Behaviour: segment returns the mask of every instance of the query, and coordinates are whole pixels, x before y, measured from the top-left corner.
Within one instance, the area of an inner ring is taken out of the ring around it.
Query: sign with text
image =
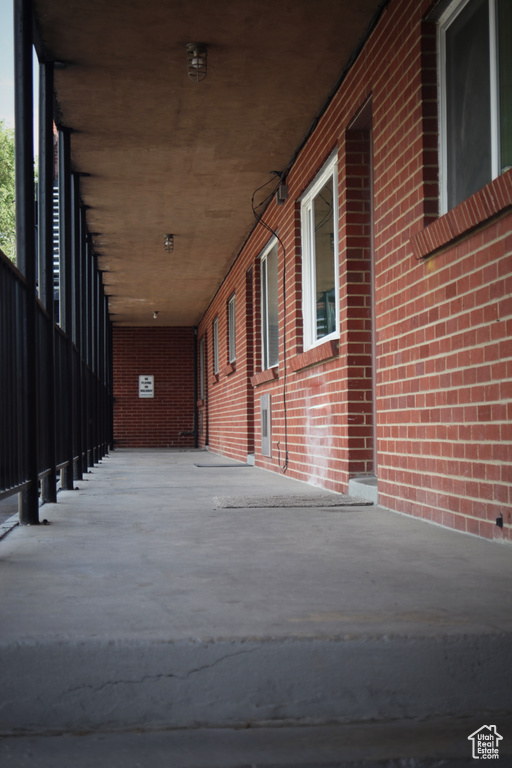
[[[154,375],[139,375],[139,398],[154,398]]]

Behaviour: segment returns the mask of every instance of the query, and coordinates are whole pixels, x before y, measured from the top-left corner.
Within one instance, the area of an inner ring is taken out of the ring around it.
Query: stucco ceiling
[[[47,58],[67,64],[55,72],[55,86],[61,124],[72,129],[71,144],[73,170],[87,174],[81,181],[82,199],[86,206],[89,231],[99,233],[94,240],[114,322],[123,325],[194,325],[199,321],[255,223],[250,203],[253,192],[271,178],[271,172],[287,167],[380,6],[378,0],[116,0],[34,0],[37,24]],[[193,83],[187,76],[186,43],[200,41],[208,44],[208,75],[202,83]],[[162,244],[165,232],[175,234],[174,252],[167,255]]]

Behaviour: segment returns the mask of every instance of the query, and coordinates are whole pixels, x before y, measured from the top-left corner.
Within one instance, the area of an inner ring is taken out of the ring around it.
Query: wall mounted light
[[[207,72],[207,47],[205,43],[187,43],[188,77],[195,82],[200,82],[205,79]]]
[[[159,311],[154,311],[153,314],[153,319],[157,319],[159,313],[157,312]]]
[[[164,235],[164,248],[167,253],[172,253],[174,249],[174,235],[172,234],[168,234]]]

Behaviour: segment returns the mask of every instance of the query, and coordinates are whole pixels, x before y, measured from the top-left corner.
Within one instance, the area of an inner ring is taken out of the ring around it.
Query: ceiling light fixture
[[[206,78],[207,70],[207,47],[205,43],[187,43],[188,77],[195,82],[200,82]]]
[[[172,234],[168,234],[164,235],[164,248],[167,253],[172,253],[174,249],[174,235]]]

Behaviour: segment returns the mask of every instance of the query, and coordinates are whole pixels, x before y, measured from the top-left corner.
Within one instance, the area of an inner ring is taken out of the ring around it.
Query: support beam
[[[107,386],[108,408],[108,434],[109,446],[111,450],[115,449],[113,427],[113,411],[114,407],[113,390],[113,325],[110,319],[109,310],[109,297],[106,296],[107,330],[107,366],[108,382]]]
[[[45,470],[49,469],[42,482],[41,493],[43,501],[53,503],[57,502],[56,441],[55,379],[54,288],[53,267],[53,249],[54,245],[53,224],[53,194],[55,179],[54,139],[53,126],[54,67],[53,62],[40,63],[39,76],[39,183],[38,187],[39,221],[39,295],[47,314],[45,325],[45,349],[40,358],[46,383],[44,408],[46,429],[44,438],[46,463]]]
[[[78,457],[74,471],[74,478],[80,481],[83,477],[83,466],[82,462],[83,446],[82,414],[83,402],[82,386],[81,335],[81,321],[82,281],[81,263],[83,255],[82,240],[82,220],[80,198],[80,178],[78,174],[72,174],[72,229],[73,279],[73,338],[78,352],[78,356],[72,348],[73,362],[73,393],[74,433],[75,453]]]
[[[81,253],[80,276],[81,295],[80,310],[80,369],[82,402],[81,409],[82,456],[81,454],[82,473],[88,471],[88,417],[89,411],[88,388],[87,356],[88,344],[88,324],[87,320],[88,296],[87,263],[89,252],[86,216],[85,208],[81,206],[80,211],[81,237]]]
[[[100,397],[99,431],[100,449],[100,458],[104,457],[107,451],[106,426],[106,400],[105,396],[106,384],[106,378],[105,374],[106,368],[105,354],[106,350],[105,325],[106,321],[105,306],[106,305],[101,273],[98,269],[99,281],[99,293],[100,297],[99,310],[99,327],[100,349],[99,363]]]
[[[87,364],[86,374],[87,380],[87,414],[88,418],[87,427],[87,460],[88,466],[94,466],[93,443],[93,421],[94,415],[93,378],[92,374],[93,366],[93,351],[94,347],[93,332],[93,261],[91,236],[88,237],[86,256],[86,298],[87,302],[86,313],[87,335],[87,347],[85,357]]]
[[[29,485],[20,495],[19,518],[21,525],[34,525],[39,523],[38,474],[38,391],[37,361],[36,260],[34,206],[33,133],[32,24],[32,0],[14,0],[15,98],[16,220],[17,265],[24,276],[26,285],[25,334],[23,349],[24,367],[23,403],[24,416],[23,433],[25,473]]]
[[[100,458],[99,444],[100,442],[100,425],[101,415],[100,400],[101,396],[98,381],[100,374],[99,359],[100,361],[100,326],[99,322],[100,308],[100,276],[97,267],[96,259],[93,257],[93,280],[94,300],[93,321],[95,345],[94,346],[94,362],[95,384],[94,409],[94,425],[93,429],[94,439],[94,463],[98,462]]]
[[[67,336],[66,351],[66,388],[64,400],[60,407],[65,409],[64,456],[67,463],[62,472],[62,485],[65,490],[73,490],[73,465],[74,461],[73,440],[74,423],[73,414],[73,327],[73,270],[72,247],[72,200],[71,177],[70,140],[70,129],[60,128],[59,133],[59,189],[60,211],[60,279],[61,283],[60,298],[60,323]]]
[[[198,329],[196,325],[194,328],[194,344],[193,348],[194,364],[193,372],[194,380],[194,447],[198,449],[199,443],[199,414],[197,404],[199,388],[198,385]]]

